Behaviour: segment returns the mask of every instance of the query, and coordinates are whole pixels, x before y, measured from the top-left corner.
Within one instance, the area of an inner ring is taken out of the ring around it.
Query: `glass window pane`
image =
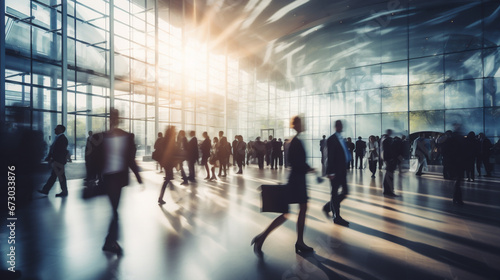
[[[500,78],[485,78],[483,83],[484,83],[483,89],[484,91],[484,106],[488,107],[499,106],[500,106],[500,91],[498,90],[500,87]]]
[[[410,84],[433,83],[439,82],[443,82],[444,78],[444,66],[443,62],[444,56],[438,55],[429,57],[410,60],[410,76],[409,78]]]
[[[445,126],[445,130],[455,130],[455,124],[460,124],[460,130],[462,135],[466,135],[469,131],[473,131],[477,134],[483,131],[483,109],[472,109],[450,110],[445,111],[445,119],[446,121]]]
[[[446,55],[445,56],[445,81],[453,81],[465,79],[483,78],[482,69],[481,51],[467,51],[469,52],[464,52]]]
[[[422,110],[443,109],[444,107],[444,84],[428,84],[426,85],[410,86],[410,111]]]
[[[353,142],[355,142],[354,136],[356,138],[360,136],[364,138],[366,138],[371,135],[380,135],[381,129],[382,131],[381,122],[381,114],[370,114],[366,115],[357,115],[356,118],[356,134],[354,135],[349,135],[353,138]]]
[[[420,111],[416,112],[410,112],[410,133],[413,133],[421,131],[429,131],[444,132],[444,111]]]
[[[356,97],[356,113],[358,114],[369,113],[376,113],[380,112],[381,106],[381,100],[380,89],[375,89],[377,90],[370,90],[357,92],[355,93]]]
[[[382,99],[381,103],[382,107],[382,112],[389,112],[408,111],[408,87],[394,87],[392,88],[383,88],[381,91],[381,95]]]
[[[475,80],[467,80],[455,82],[447,83],[445,85],[445,102],[446,108],[460,108],[481,107],[483,104],[483,96],[482,89],[483,79],[477,79]]]
[[[387,129],[392,129],[394,132],[394,136],[408,135],[408,113],[406,112],[403,112],[399,113],[392,113],[382,114],[382,131],[384,134]]]

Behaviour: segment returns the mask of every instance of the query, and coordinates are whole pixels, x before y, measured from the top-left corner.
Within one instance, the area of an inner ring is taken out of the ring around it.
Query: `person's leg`
[[[306,214],[307,210],[307,203],[303,203],[299,204],[299,213],[298,215],[296,228],[297,230],[297,242],[295,243],[302,245],[306,245],[304,244],[303,235],[304,231]]]
[[[272,221],[271,223],[263,232],[253,238],[255,239],[252,240],[252,244],[256,244],[254,246],[254,252],[257,253],[262,254],[261,249],[265,240],[270,233],[275,229],[283,224],[287,219],[287,213],[283,213]]]
[[[205,167],[206,173],[207,175],[205,179],[210,179],[210,170],[207,162],[205,162]]]
[[[57,178],[56,172],[52,168],[51,174],[46,183],[43,187],[41,191],[39,192],[42,192],[46,194],[48,193],[54,184]]]
[[[193,180],[195,179],[195,173],[194,175],[195,167],[195,161],[191,160],[188,160],[188,168],[189,174],[188,179]]]
[[[165,191],[167,186],[170,182],[170,180],[165,177],[165,179],[162,185],[160,193],[158,198],[158,202],[159,204],[163,204],[166,202],[163,199]]]

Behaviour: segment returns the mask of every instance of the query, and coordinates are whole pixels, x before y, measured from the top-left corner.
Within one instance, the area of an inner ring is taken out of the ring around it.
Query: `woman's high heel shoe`
[[[315,252],[313,251],[315,250],[311,247],[304,245],[300,245],[296,243],[295,245],[295,249],[296,253],[302,252],[303,253]]]
[[[254,237],[251,242],[251,247],[252,245],[254,246],[253,250],[255,255],[260,258],[263,258],[263,253],[261,249],[262,245],[262,243],[260,241],[260,235],[258,235]]]

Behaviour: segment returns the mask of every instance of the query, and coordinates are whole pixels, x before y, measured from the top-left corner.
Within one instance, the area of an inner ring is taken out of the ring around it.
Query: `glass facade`
[[[11,109],[25,106],[29,111],[24,120],[33,128],[44,132],[47,143],[51,142],[53,128],[59,123],[65,124],[73,158],[82,158],[87,131],[104,131],[108,125],[107,114],[112,105],[120,110],[123,128],[135,134],[139,155],[149,155],[158,132],[170,124],[186,130],[196,130],[199,139],[204,130],[214,137],[218,130],[225,130],[230,140],[238,133],[247,141],[270,131],[283,140],[294,134],[289,128],[289,117],[303,113],[308,127],[303,139],[314,166],[319,166],[319,139],[333,132],[332,123],[338,119],[344,120],[344,136],[367,139],[369,135],[381,135],[387,128],[406,135],[421,131],[445,132],[456,122],[462,123],[464,131],[484,132],[495,143],[499,138],[500,86],[500,2],[493,1],[386,1],[349,7],[321,23],[267,43],[262,53],[243,55],[243,46],[235,46],[225,42],[208,24],[197,23],[195,18],[185,16],[185,1],[125,0],[64,1],[58,0],[5,0],[5,17],[5,116],[8,122]]]

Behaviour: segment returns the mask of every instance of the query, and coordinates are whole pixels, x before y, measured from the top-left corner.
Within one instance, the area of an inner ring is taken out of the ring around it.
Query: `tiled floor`
[[[260,212],[260,198],[259,185],[286,182],[287,171],[283,169],[259,171],[255,166],[246,167],[243,175],[235,175],[233,169],[229,177],[213,182],[204,182],[204,170],[199,175],[198,182],[183,188],[176,179],[176,190],[165,194],[167,204],[161,207],[156,203],[162,179],[151,163],[142,163],[146,171],[141,172],[146,184],[140,186],[135,181],[123,191],[120,208],[120,242],[125,252],[121,258],[101,251],[111,212],[106,196],[85,200],[81,199],[82,180],[69,180],[70,195],[65,199],[55,198],[57,184],[48,197],[37,195],[30,207],[19,212],[16,230],[16,269],[21,270],[24,279],[121,279],[125,280],[162,279],[368,279],[500,279],[500,179],[482,177],[474,183],[463,183],[465,206],[455,206],[450,202],[454,183],[442,180],[438,173],[429,173],[417,178],[413,173],[396,173],[395,184],[399,198],[387,198],[381,195],[382,171],[372,180],[367,170],[351,170],[348,176],[350,195],[342,204],[343,217],[351,222],[350,227],[342,227],[334,224],[323,216],[321,208],[329,197],[329,182],[318,184],[312,174],[309,179],[309,205],[305,236],[306,243],[316,249],[313,255],[296,255],[294,249],[297,206],[292,206],[290,220],[270,235],[263,248],[264,257],[261,261],[254,255],[250,243],[251,238],[264,229],[278,214]],[[2,226],[0,236],[3,258],[9,231]],[[6,262],[2,261],[3,270],[7,268]]]

